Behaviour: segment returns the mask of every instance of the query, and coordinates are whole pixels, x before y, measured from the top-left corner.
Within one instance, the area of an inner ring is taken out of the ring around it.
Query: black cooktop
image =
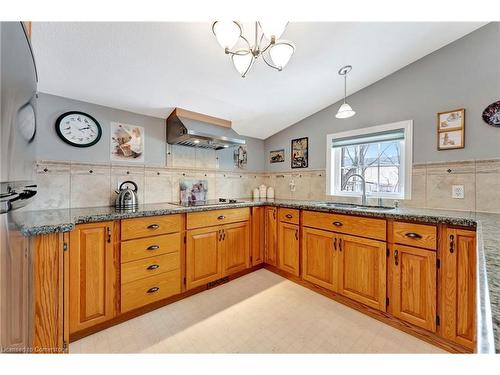
[[[169,204],[180,206],[188,207],[197,206],[223,205],[227,204],[231,204],[238,203],[238,200],[234,199],[219,198],[219,199],[208,200],[200,201],[187,201],[183,202],[179,201],[175,202],[169,202]]]

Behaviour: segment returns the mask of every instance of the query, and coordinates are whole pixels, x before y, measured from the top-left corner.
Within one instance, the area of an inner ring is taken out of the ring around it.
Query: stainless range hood
[[[193,147],[207,148],[218,150],[235,146],[244,145],[247,141],[237,138],[238,134],[231,128],[231,122],[229,121],[179,108],[175,108],[167,119],[167,143]]]

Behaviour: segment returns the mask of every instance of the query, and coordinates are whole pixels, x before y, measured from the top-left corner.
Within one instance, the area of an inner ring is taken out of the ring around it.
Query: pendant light
[[[343,67],[338,71],[338,75],[344,76],[344,101],[343,103],[338,110],[338,111],[335,117],[341,119],[349,118],[355,115],[356,112],[352,109],[352,108],[346,101],[346,82],[347,74],[351,71],[352,67],[352,66],[348,65]]]

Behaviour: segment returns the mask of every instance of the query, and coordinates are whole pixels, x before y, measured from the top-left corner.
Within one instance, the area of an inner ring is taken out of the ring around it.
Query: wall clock
[[[56,131],[58,135],[62,140],[71,145],[77,147],[89,147],[95,144],[100,140],[102,133],[102,129],[98,121],[91,116],[85,113],[76,111],[72,111],[61,114],[56,121]]]

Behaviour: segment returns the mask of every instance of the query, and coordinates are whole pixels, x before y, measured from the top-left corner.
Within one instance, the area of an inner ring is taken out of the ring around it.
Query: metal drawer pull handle
[[[338,245],[339,251],[342,251],[342,240],[340,237],[338,240]]]
[[[159,246],[157,245],[152,245],[148,247],[147,250],[155,250],[159,249]]]
[[[285,217],[289,219],[291,219],[293,216],[290,214],[286,214]]]
[[[341,227],[343,225],[342,222],[340,222],[336,221],[332,223],[334,226]]]
[[[337,239],[335,236],[334,241],[334,249],[336,252],[337,248]]]
[[[297,241],[299,239],[298,234],[298,229],[296,229],[295,233],[295,237]]]
[[[410,233],[406,233],[405,236],[406,236],[413,239],[420,239],[423,237],[420,234],[412,232],[408,232]]]
[[[450,235],[450,253],[454,253],[454,235]]]
[[[395,264],[397,267],[399,263],[398,254],[398,250],[395,250],[394,255]]]
[[[157,224],[152,224],[150,225],[146,228],[153,230],[155,230],[159,228],[159,225]]]
[[[218,220],[222,220],[226,218],[225,217],[224,215],[221,215],[217,217]]]
[[[148,265],[147,270],[155,270],[159,268],[160,266],[158,264],[154,264],[149,266]]]
[[[161,288],[157,287],[154,287],[150,288],[148,291],[147,289],[147,293],[154,293],[156,292]]]

